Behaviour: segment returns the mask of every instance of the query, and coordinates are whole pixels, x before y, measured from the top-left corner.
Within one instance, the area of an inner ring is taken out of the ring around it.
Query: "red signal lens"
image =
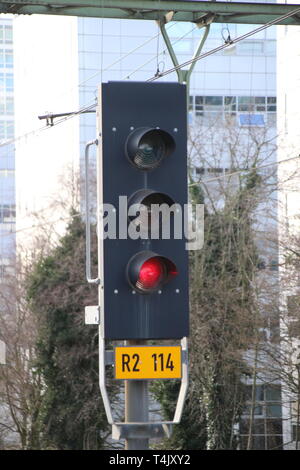
[[[139,276],[137,282],[137,286],[144,289],[155,289],[162,281],[164,277],[165,273],[165,267],[163,263],[157,258],[151,258],[143,263],[139,272]]]
[[[142,251],[135,254],[129,261],[126,268],[126,274],[128,282],[135,291],[145,294],[151,294],[158,291],[168,282],[178,275],[177,266],[169,259],[150,251]]]

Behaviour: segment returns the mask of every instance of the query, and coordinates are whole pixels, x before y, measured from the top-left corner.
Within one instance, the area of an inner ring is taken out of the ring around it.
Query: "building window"
[[[13,35],[12,26],[6,25],[0,25],[0,44],[12,44],[13,40]]]
[[[225,96],[224,99],[224,108],[225,112],[232,113],[236,114],[236,109],[237,97],[235,96]]]
[[[300,442],[300,428],[299,424],[297,427],[297,425],[293,425],[292,428],[292,440],[298,442]]]
[[[3,114],[7,114],[12,115],[14,112],[14,103],[13,96],[2,95],[1,97],[0,95],[0,113]]]
[[[204,97],[200,96],[195,96],[195,111],[196,115],[204,116],[203,115],[204,106],[203,108],[204,101]]]
[[[239,122],[241,126],[254,126],[252,127],[258,126],[256,127],[264,126],[265,122],[264,121],[264,116],[260,114],[240,114],[239,117]]]
[[[220,118],[225,121],[235,122],[241,126],[263,126],[267,123],[271,125],[274,125],[276,121],[276,97],[256,96],[198,96],[190,96],[189,105],[189,110],[194,113],[196,117],[202,118],[206,120],[215,120],[216,118]]]
[[[243,55],[259,55],[264,53],[264,41],[250,40],[244,40],[239,43],[237,49],[238,54]]]
[[[267,97],[267,111],[270,112],[276,112],[276,97]]]
[[[3,91],[9,92],[13,92],[13,74],[11,73],[5,73],[1,72],[0,75],[0,89],[3,93]]]
[[[270,97],[260,96],[253,97],[245,96],[239,96],[238,98],[237,96],[238,102],[238,111],[252,113],[266,112],[266,100],[271,98]],[[275,99],[275,110],[273,111],[276,111],[276,99],[275,97],[271,97],[272,100]]]
[[[283,440],[282,419],[281,394],[281,389],[280,385],[272,384],[261,384],[256,386],[255,393],[255,402],[252,404],[252,396],[253,392],[252,385],[246,385],[246,391],[247,403],[239,428],[240,448],[245,449],[249,448],[255,450],[278,450],[282,449]],[[253,412],[254,419],[251,426],[251,416]]]
[[[0,50],[0,68],[12,68],[13,66],[13,54],[12,50]]]
[[[287,312],[289,317],[295,317],[299,316],[300,308],[300,295],[290,295],[292,296],[287,296]]]
[[[1,204],[0,207],[0,223],[10,223],[8,224],[15,222],[16,213],[16,209],[15,205]]]
[[[14,122],[12,121],[0,121],[0,140],[4,140],[9,139],[14,137]]]
[[[193,168],[194,172],[194,175],[196,178],[200,176],[206,175],[208,176],[219,175],[223,175],[229,169],[225,169],[221,167],[195,167]]]

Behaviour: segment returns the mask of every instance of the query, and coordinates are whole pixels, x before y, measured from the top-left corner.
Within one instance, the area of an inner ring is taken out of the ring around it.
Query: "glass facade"
[[[247,400],[248,404],[244,412],[240,425],[239,434],[240,432],[240,447],[243,451],[244,449],[267,450],[282,450],[283,438],[281,395],[281,389],[280,385],[272,384],[258,384],[253,391],[253,385],[246,386]]]
[[[195,96],[190,96],[189,109],[194,116],[208,122],[219,118],[221,123],[229,120],[239,126],[259,126],[264,125],[275,126],[276,120],[276,96],[201,96],[197,95]]]
[[[14,97],[13,92],[14,88],[13,65],[13,20],[4,18],[0,18],[0,23],[0,283],[7,270],[11,268],[13,262],[15,251],[15,169],[14,146],[10,140],[14,138]]]

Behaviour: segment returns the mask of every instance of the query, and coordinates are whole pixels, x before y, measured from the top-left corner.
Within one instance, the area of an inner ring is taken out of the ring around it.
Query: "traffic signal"
[[[109,82],[101,85],[99,92],[98,119],[99,144],[98,161],[98,198],[100,210],[98,220],[98,235],[100,239],[99,274],[100,323],[102,337],[109,339],[156,339],[181,338],[188,335],[188,255],[185,237],[185,205],[187,201],[187,140],[186,117],[186,86],[177,83]]]

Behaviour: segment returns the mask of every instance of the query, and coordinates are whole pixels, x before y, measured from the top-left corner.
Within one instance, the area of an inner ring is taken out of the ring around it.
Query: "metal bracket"
[[[192,59],[194,59],[200,54],[209,33],[210,25],[214,18],[214,15],[211,15],[204,18],[200,18],[197,24],[199,28],[204,27],[205,29],[204,33],[200,39]],[[165,28],[166,22],[166,16],[164,20],[158,20],[159,25],[161,33],[163,37],[172,61],[174,66],[178,67],[180,65],[178,61],[173,47],[169,37]],[[178,83],[186,83],[188,92],[189,87],[190,77],[196,63],[197,62],[193,60],[188,70],[183,70],[177,67],[176,72],[178,77]]]
[[[182,373],[181,384],[179,392],[175,411],[173,421],[151,422],[115,422],[113,416],[110,402],[106,386],[106,381],[105,366],[114,363],[114,351],[105,351],[105,339],[102,338],[99,330],[99,384],[105,410],[108,421],[112,426],[112,435],[113,439],[128,438],[132,439],[160,437],[165,436],[170,437],[174,424],[178,424],[180,422],[188,387],[188,346],[186,337],[182,338],[181,342],[182,352]]]
[[[85,216],[86,222],[86,278],[88,283],[97,284],[101,283],[99,278],[92,278],[91,269],[91,237],[90,226],[89,203],[89,150],[92,145],[98,145],[98,141],[97,139],[87,143],[85,147],[85,212],[86,218]]]
[[[172,433],[173,426],[173,422],[156,423],[154,422],[151,423],[149,422],[142,423],[117,423],[113,424],[112,429],[112,438],[116,440],[125,439],[135,439],[156,438],[165,436],[170,437]]]

